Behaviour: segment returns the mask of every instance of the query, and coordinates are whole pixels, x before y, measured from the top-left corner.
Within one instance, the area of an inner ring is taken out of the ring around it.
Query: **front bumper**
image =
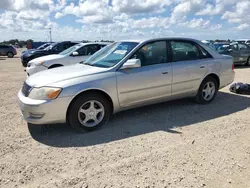
[[[66,118],[67,110],[71,100],[71,97],[66,97],[58,98],[54,100],[35,100],[24,96],[21,90],[18,92],[19,104],[23,118],[29,123],[36,124],[47,124],[60,123],[64,123],[66,122]]]

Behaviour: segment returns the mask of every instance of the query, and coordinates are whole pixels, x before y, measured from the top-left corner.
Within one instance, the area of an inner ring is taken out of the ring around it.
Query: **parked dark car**
[[[0,45],[0,56],[6,56],[10,58],[13,58],[17,53],[16,49],[12,46],[10,45]]]
[[[21,52],[24,53],[40,50],[43,50],[52,44],[54,43],[46,43],[42,45],[35,49],[29,49],[25,51]]]
[[[47,55],[56,54],[58,54],[63,51],[76,44],[78,44],[78,42],[65,41],[63,42],[54,43],[49,46],[43,50],[38,50],[30,52],[23,53],[21,56],[21,60],[24,67],[27,67],[28,62],[32,60],[33,59]]]

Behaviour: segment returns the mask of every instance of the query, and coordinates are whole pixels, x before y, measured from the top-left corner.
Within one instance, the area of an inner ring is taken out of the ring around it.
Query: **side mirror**
[[[79,54],[79,53],[75,51],[75,52],[72,53],[72,56],[78,56]]]
[[[231,49],[226,50],[229,52],[230,52],[234,51]]]
[[[141,67],[141,63],[140,59],[130,59],[126,61],[121,68],[122,69],[128,69]]]

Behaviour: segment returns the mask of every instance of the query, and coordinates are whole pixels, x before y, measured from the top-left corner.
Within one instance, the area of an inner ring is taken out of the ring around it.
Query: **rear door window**
[[[171,44],[172,54],[172,60],[173,62],[180,61],[184,61],[195,60],[200,59],[200,56],[199,51],[194,43],[193,43],[186,41],[171,41],[170,44]]]

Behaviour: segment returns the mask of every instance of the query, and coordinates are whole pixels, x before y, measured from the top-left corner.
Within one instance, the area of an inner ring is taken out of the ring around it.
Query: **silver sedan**
[[[112,114],[128,109],[160,102],[186,97],[194,97],[198,103],[205,104],[210,103],[215,97],[219,89],[225,87],[233,81],[235,76],[232,57],[219,54],[197,40],[181,38],[160,38],[151,40],[135,41],[126,41],[116,42],[104,48],[96,53],[83,63],[41,72],[31,76],[25,82],[18,94],[22,115],[27,122],[34,124],[40,124],[63,123],[67,122],[78,131],[93,130],[106,123],[107,123]]]

